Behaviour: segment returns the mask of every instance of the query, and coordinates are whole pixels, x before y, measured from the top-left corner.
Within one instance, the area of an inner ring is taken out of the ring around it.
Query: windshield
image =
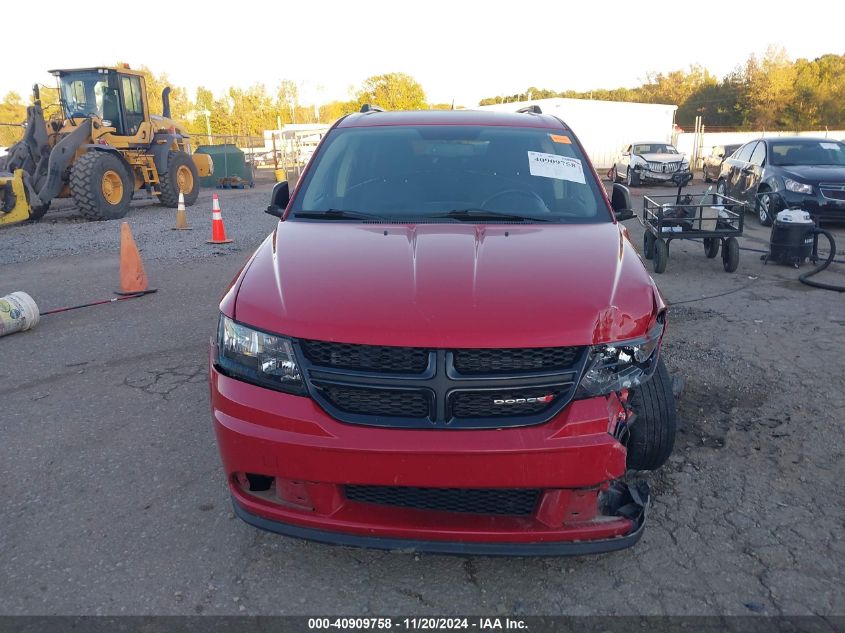
[[[313,218],[316,212],[369,214],[390,221],[414,222],[440,218],[444,221],[477,218],[485,213],[518,215],[553,222],[608,222],[611,218],[586,161],[573,141],[564,131],[533,128],[481,126],[421,126],[338,128],[330,132],[315,158],[292,207],[293,218],[299,213]],[[496,221],[495,217],[485,217],[485,221]]]
[[[638,154],[678,154],[678,150],[671,145],[663,143],[651,143],[649,144],[635,144],[631,153]]]
[[[86,71],[64,74],[59,79],[61,98],[68,117],[74,117],[103,116],[103,97],[108,87],[108,75],[94,71]]]
[[[771,142],[770,164],[779,166],[796,165],[845,165],[845,144],[837,141],[807,140],[794,140],[790,141],[779,141]]]

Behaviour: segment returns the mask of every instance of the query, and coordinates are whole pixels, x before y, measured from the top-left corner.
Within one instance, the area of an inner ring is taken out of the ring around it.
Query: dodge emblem
[[[537,397],[521,398],[497,399],[493,399],[493,404],[499,406],[519,404],[530,403],[549,403],[554,399],[554,395],[549,394]]]

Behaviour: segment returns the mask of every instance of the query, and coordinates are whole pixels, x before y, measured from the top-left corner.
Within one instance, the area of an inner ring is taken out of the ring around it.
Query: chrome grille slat
[[[649,161],[648,166],[649,171],[661,173],[668,173],[677,171],[681,165],[680,161],[664,163],[663,162]]]

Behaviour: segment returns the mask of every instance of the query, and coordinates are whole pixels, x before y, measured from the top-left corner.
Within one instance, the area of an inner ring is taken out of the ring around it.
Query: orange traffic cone
[[[176,226],[171,230],[192,230],[192,227],[188,227],[186,216],[184,198],[183,194],[180,190],[176,216]]]
[[[211,240],[207,240],[207,243],[214,244],[221,244],[230,243],[233,241],[227,238],[220,208],[218,195],[214,192],[213,196],[212,207],[212,236]]]
[[[157,291],[148,287],[148,279],[138,249],[134,240],[128,223],[124,221],[121,225],[120,258],[120,283],[121,289],[115,294],[124,295],[131,295],[152,293]]]

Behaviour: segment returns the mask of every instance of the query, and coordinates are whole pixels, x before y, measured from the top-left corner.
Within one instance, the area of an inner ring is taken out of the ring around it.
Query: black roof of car
[[[552,115],[522,112],[512,112],[469,110],[429,110],[407,111],[383,111],[373,110],[368,112],[351,114],[341,120],[336,126],[343,128],[351,127],[419,125],[457,125],[480,126],[501,126],[556,129],[565,130],[569,129],[561,120]]]

